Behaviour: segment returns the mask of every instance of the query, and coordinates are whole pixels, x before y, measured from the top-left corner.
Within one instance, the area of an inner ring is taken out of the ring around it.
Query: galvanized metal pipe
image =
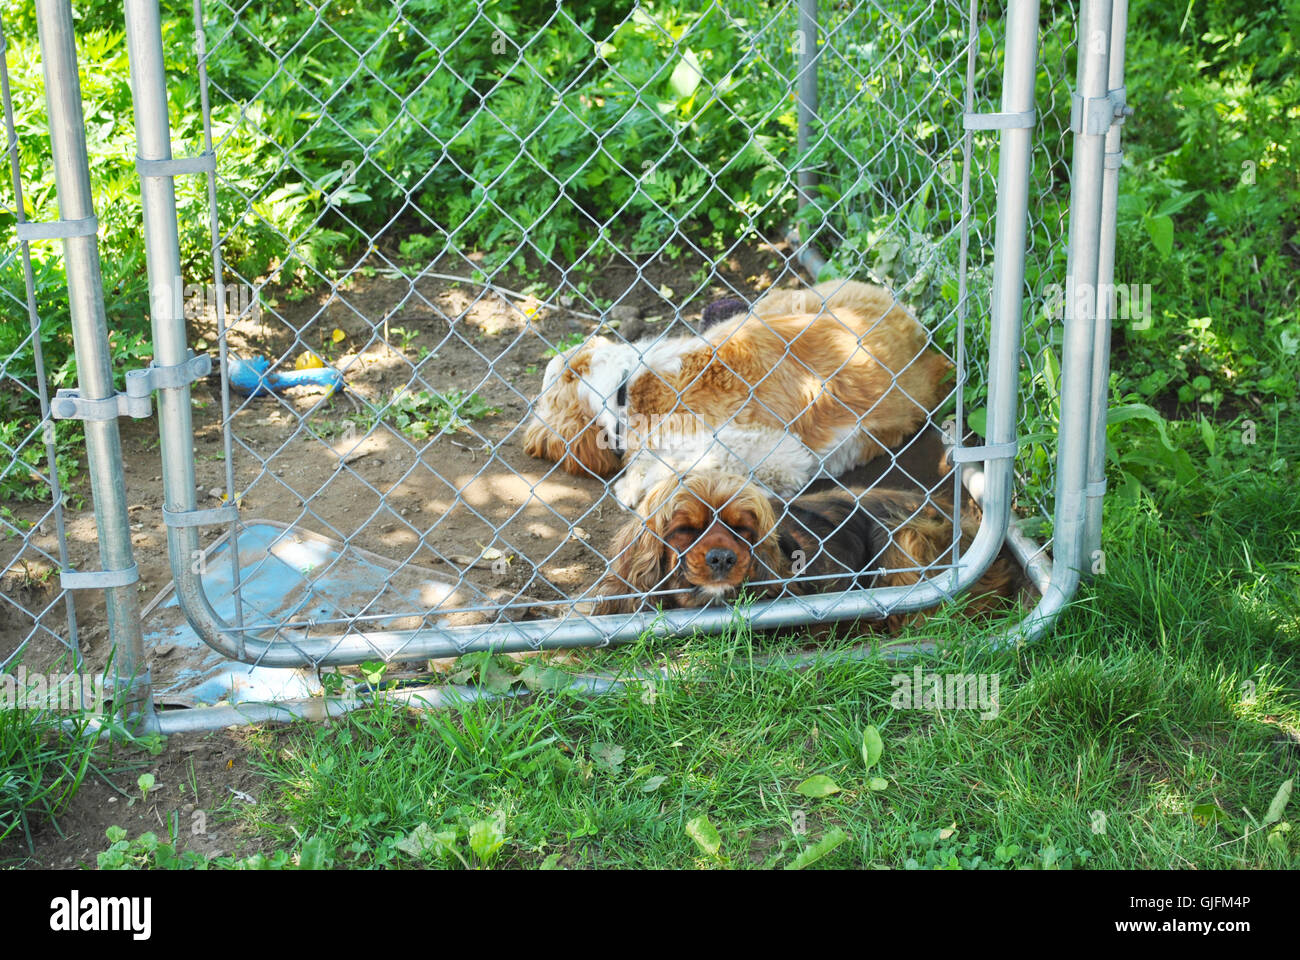
[[[994,646],[1030,642],[1050,627],[1077,590],[1085,557],[1085,498],[1091,431],[1096,310],[1103,171],[1106,131],[1089,132],[1085,125],[1075,131],[1071,186],[1069,245],[1065,299],[1060,421],[1058,434],[1057,489],[1051,581],[1040,603],[1014,630],[992,642]],[[1083,0],[1080,16],[1076,97],[1081,98],[1080,122],[1088,116],[1086,102],[1107,98],[1112,0]]]
[[[1032,164],[1032,127],[1014,127],[1001,130],[998,163],[999,167],[990,332],[988,409],[985,440],[989,446],[1013,445],[1016,441],[1023,296],[1028,212],[1028,189]],[[1038,0],[1018,0],[1008,8],[1002,103],[1002,113],[1019,114],[1033,111],[1038,41]],[[991,510],[996,511],[999,549],[1010,518],[1014,473],[1014,456],[985,461],[985,518]]]
[[[163,365],[183,364],[188,358],[188,341],[181,294],[182,284],[174,184],[171,177],[140,175],[146,262],[151,298],[151,320],[156,363]],[[124,5],[127,42],[139,159],[148,160],[172,160],[172,150],[158,0],[126,0]],[[160,389],[157,394],[165,510],[178,513],[196,510],[197,504],[192,442],[193,432],[189,384]],[[183,611],[205,611],[194,626],[204,638],[214,625],[206,621],[213,619],[195,560],[201,556],[197,527],[169,526],[167,531],[170,565]],[[230,637],[230,648],[239,658],[245,654],[242,633]]]
[[[85,220],[94,216],[72,9],[69,0],[36,0],[36,15],[42,58],[51,145],[60,219],[66,221]],[[64,238],[63,249],[80,397],[84,400],[105,400],[116,396],[103,295],[101,268],[96,235]],[[121,444],[117,420],[84,420],[87,460],[96,524],[100,562],[104,571],[130,570],[135,566],[131,545]],[[139,721],[151,711],[151,694],[144,654],[137,587],[135,582],[105,588],[107,626],[114,649],[114,707],[129,722]]]
[[[1124,115],[1119,115],[1105,137],[1098,277],[1097,321],[1094,338],[1092,389],[1092,417],[1085,515],[1085,559],[1104,562],[1101,552],[1102,511],[1106,477],[1106,432],[1109,395],[1109,360],[1113,315],[1117,212]],[[1116,104],[1126,109],[1125,84],[1125,51],[1128,9],[1128,0],[1113,0],[1108,75],[1108,89]],[[1090,562],[1084,571],[1085,577],[1092,568]],[[1135,299],[1130,295],[1125,301],[1131,305]]]
[[[799,0],[798,35],[800,41],[797,116],[797,147],[800,163],[798,172],[799,204],[801,208],[811,202],[817,178],[808,163],[808,154],[812,141],[812,125],[818,115],[819,35],[818,0]]]

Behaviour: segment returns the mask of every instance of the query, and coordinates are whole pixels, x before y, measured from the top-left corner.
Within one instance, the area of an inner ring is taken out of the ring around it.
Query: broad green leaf
[[[314,835],[303,843],[298,866],[303,870],[321,870],[331,867],[333,850],[326,840],[318,835]]]
[[[626,750],[620,745],[597,742],[592,748],[592,757],[599,766],[613,773],[620,772],[626,757]]]
[[[650,793],[658,790],[663,784],[667,780],[666,776],[659,775],[647,779],[641,788],[642,792]]]
[[[1107,411],[1107,425],[1120,423],[1136,418],[1146,419],[1155,424],[1162,444],[1170,451],[1179,450],[1168,438],[1166,421],[1162,415],[1148,404],[1134,404],[1115,406]]]
[[[535,692],[539,690],[558,691],[569,688],[573,682],[573,677],[565,671],[558,668],[534,663],[530,663],[523,668],[518,677],[529,689]]]
[[[681,60],[674,69],[669,81],[671,90],[678,100],[684,100],[692,96],[702,80],[702,72],[698,59],[692,50],[687,49],[684,53]]]
[[[1287,779],[1280,787],[1272,801],[1262,821],[1262,825],[1268,825],[1280,820],[1292,794],[1293,784],[1293,779]]]
[[[863,732],[862,753],[865,767],[868,771],[877,763],[883,752],[883,742],[877,728],[873,726],[867,726]]]
[[[888,781],[884,778],[878,777],[874,777],[869,780],[868,785],[869,789],[877,792],[886,790],[888,787]]]
[[[1146,218],[1145,225],[1155,247],[1162,256],[1167,258],[1172,254],[1174,231],[1174,222],[1170,216],[1152,216]]]
[[[838,792],[842,789],[829,777],[825,775],[815,775],[800,783],[795,789],[795,793],[812,798],[821,798]]]
[[[425,858],[431,855],[444,858],[454,847],[456,839],[456,830],[435,831],[426,823],[422,822],[405,838],[396,844],[396,848],[416,858]]]
[[[1266,840],[1267,845],[1279,853],[1286,855],[1288,848],[1288,835],[1291,830],[1291,825],[1287,822],[1282,822],[1273,827]]]
[[[1229,819],[1222,809],[1213,803],[1204,803],[1193,806],[1191,810],[1191,817],[1198,826],[1206,826]]]
[[[516,679],[512,671],[492,658],[484,662],[481,669],[479,678],[482,685],[487,691],[496,694],[502,694],[509,691]]]
[[[804,849],[785,869],[790,870],[800,870],[821,859],[848,840],[847,834],[840,827],[835,827],[819,840]]]
[[[493,856],[505,843],[504,826],[504,816],[500,814],[494,817],[476,822],[471,825],[469,831],[469,844],[471,849],[481,862],[487,863]]]
[[[711,856],[717,856],[721,848],[721,837],[717,830],[705,814],[701,814],[686,823],[685,828],[687,833],[705,853]]]

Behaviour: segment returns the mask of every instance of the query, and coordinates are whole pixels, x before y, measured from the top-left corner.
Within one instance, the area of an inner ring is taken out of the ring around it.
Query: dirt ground
[[[254,836],[239,810],[257,804],[264,782],[249,763],[248,729],[233,729],[206,734],[173,735],[165,740],[156,756],[141,748],[100,748],[93,761],[97,768],[89,773],[56,824],[48,821],[35,825],[29,842],[21,827],[0,843],[0,867],[63,869],[97,868],[97,855],[111,846],[105,832],[112,826],[122,827],[132,839],[151,831],[163,842],[173,837],[177,850],[191,850],[209,857],[227,856],[244,857],[269,848],[270,841]],[[144,772],[154,775],[154,784],[144,796],[137,781]]]
[[[522,451],[523,425],[554,343],[571,343],[611,321],[629,338],[697,321],[705,304],[738,292],[752,299],[769,286],[801,283],[786,267],[788,251],[759,245],[720,265],[709,286],[682,304],[696,282],[685,262],[611,266],[593,279],[584,297],[571,289],[554,308],[471,284],[426,277],[412,281],[392,270],[360,270],[335,290],[290,288],[236,325],[229,338],[231,352],[243,357],[270,356],[274,370],[291,369],[296,358],[311,351],[344,372],[346,389],[331,395],[322,387],[298,387],[280,395],[251,398],[232,393],[235,478],[241,517],[290,523],[400,562],[409,561],[457,577],[480,602],[546,603],[579,596],[605,572],[604,549],[628,515],[598,479],[572,476]],[[121,420],[129,509],[142,606],[169,582],[156,420]],[[404,390],[472,393],[496,411],[453,432],[420,439],[391,422],[373,422],[364,405],[383,405]],[[219,378],[215,374],[193,388],[194,457],[199,507],[217,506],[225,486]],[[58,580],[49,564],[28,561],[12,570],[0,587],[30,607],[48,604]],[[82,651],[93,668],[107,655],[102,598],[85,594],[77,596]],[[81,570],[99,566],[93,516],[88,504],[66,514],[72,565]],[[939,446],[930,440],[913,448],[906,463],[914,477],[932,478]],[[29,669],[50,669],[63,651],[59,644],[38,638],[23,655]],[[191,322],[191,341],[216,353],[215,312],[211,309]],[[0,626],[0,655],[7,654],[31,625],[10,610]],[[33,537],[46,552],[56,554],[53,524],[48,522]],[[601,321],[585,297],[617,302]],[[35,504],[16,507],[19,519],[37,520],[43,508]],[[219,537],[221,528],[204,528],[205,544]],[[4,562],[20,543],[0,544]],[[517,291],[528,282],[517,277],[506,285]]]

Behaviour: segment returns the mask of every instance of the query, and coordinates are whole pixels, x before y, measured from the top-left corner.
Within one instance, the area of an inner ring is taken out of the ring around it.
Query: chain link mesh
[[[629,516],[612,495],[613,478],[576,477],[522,452],[523,430],[549,360],[596,332],[622,343],[699,331],[706,306],[728,296],[751,303],[765,290],[809,286],[783,237],[792,222],[831,262],[823,276],[862,277],[889,286],[927,327],[931,347],[964,364],[963,421],[979,434],[986,386],[997,131],[963,132],[962,112],[996,110],[1000,95],[1002,11],[956,1],[822,3],[819,42],[800,33],[797,3],[707,3],[700,12],[669,4],[539,8],[490,0],[453,7],[439,0],[354,5],[219,0],[205,6],[203,44],[215,148],[224,284],[211,275],[203,178],[176,178],[186,312],[198,349],[228,344],[232,408],[223,416],[215,386],[196,386],[194,452],[202,507],[235,498],[244,525],[263,518],[288,527],[241,573],[243,630],[268,637],[288,628],[331,634],[469,624],[587,614],[575,606],[605,574],[614,532]],[[1042,14],[1020,422],[1018,512],[1036,533],[1050,517],[1058,334],[1043,287],[1063,275],[1072,7],[1060,5]],[[56,569],[57,478],[40,460],[41,432],[0,437],[9,472],[27,469],[51,508],[27,528],[1,515],[6,575],[37,560]],[[199,154],[200,90],[189,59],[178,55],[172,78],[177,154]],[[818,53],[819,110],[806,156],[795,149],[796,90],[810,44]],[[43,630],[75,646],[72,606],[56,591],[37,604],[17,605],[30,637]],[[339,594],[358,551],[384,558],[391,582]],[[6,347],[5,391],[44,392],[40,377],[14,364],[31,352],[31,336]],[[933,492],[910,440],[885,457],[891,478]],[[303,562],[293,530],[318,532],[337,544],[323,561]],[[167,50],[192,53],[180,15],[165,25]],[[428,575],[418,601],[396,581],[410,571]],[[798,170],[813,170],[819,183],[800,207]],[[931,417],[936,426],[955,415],[955,392]],[[263,588],[293,579],[293,604]],[[303,384],[266,388],[276,376]],[[916,565],[932,575],[951,563]]]
[[[27,242],[13,244],[0,258],[0,444],[0,639],[0,672],[10,672],[22,661],[30,670],[80,669],[82,664],[76,610],[72,594],[60,587],[59,572],[69,567],[62,478],[70,467],[59,451],[77,443],[81,436],[75,424],[57,424],[49,416],[50,387],[66,379],[67,369],[46,371],[45,348],[57,334],[58,305],[43,312],[37,304],[37,275],[47,276],[58,256],[53,244],[38,241],[35,249]],[[28,211],[50,207],[24,198],[8,66],[8,39],[0,23],[0,47],[5,55],[0,64],[0,95],[3,105],[7,175],[0,201],[0,215],[17,224],[28,220]]]

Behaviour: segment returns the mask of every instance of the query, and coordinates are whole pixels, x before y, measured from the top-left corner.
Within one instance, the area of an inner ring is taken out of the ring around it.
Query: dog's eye
[[[678,527],[671,532],[670,536],[675,537],[686,537],[692,539],[698,538],[702,532],[699,528],[693,527]]]
[[[744,526],[731,528],[734,534],[749,543],[753,543],[755,539],[756,533],[752,528]]]

